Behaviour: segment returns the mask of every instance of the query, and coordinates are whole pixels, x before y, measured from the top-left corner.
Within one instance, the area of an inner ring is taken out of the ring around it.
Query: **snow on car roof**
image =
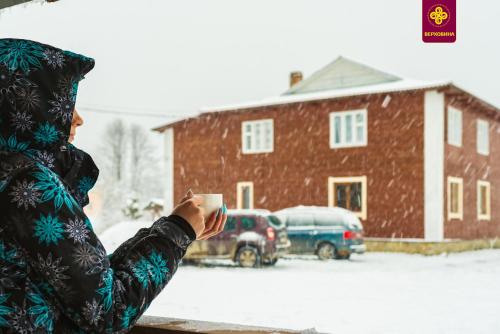
[[[229,209],[227,214],[231,214],[235,215],[239,214],[254,215],[268,215],[273,213],[269,210],[265,209]]]
[[[323,217],[327,220],[331,220],[333,216],[342,221],[346,223],[354,225],[362,229],[362,225],[358,217],[351,211],[344,208],[338,207],[312,206],[306,206],[301,205],[293,207],[287,208],[273,212],[281,219],[286,220],[282,217],[285,216],[300,214],[309,214],[313,215],[317,218],[319,217]]]

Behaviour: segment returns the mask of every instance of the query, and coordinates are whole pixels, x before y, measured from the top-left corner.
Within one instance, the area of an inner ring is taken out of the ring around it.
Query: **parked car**
[[[224,230],[217,235],[207,240],[198,240],[194,242],[188,247],[184,260],[188,262],[195,262],[202,259],[212,258],[213,259],[231,259],[243,267],[257,267],[263,264],[267,264],[274,265],[283,254],[287,253],[291,243],[288,238],[285,225],[274,215],[269,210],[253,209],[247,209],[245,210],[228,210],[228,217]]]
[[[352,253],[364,253],[366,249],[363,239],[363,228],[361,223],[357,216],[350,211],[343,208],[335,207],[305,206],[298,206],[273,212],[279,219],[285,223],[291,244],[290,253],[301,254],[306,254],[311,253],[315,254],[321,259],[348,259]]]

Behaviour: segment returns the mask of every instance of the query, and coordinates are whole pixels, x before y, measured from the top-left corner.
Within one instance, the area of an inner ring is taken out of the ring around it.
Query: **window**
[[[490,183],[486,181],[477,181],[477,202],[478,220],[490,220],[491,214],[490,209],[491,211],[490,202]]]
[[[240,209],[253,209],[253,182],[238,182],[237,185],[237,208]]]
[[[255,219],[254,217],[249,217],[243,216],[245,217],[241,217],[241,225],[242,229],[247,230],[251,230],[255,229],[256,224]]]
[[[448,126],[447,131],[448,143],[452,145],[462,147],[462,112],[454,107],[448,106]]]
[[[273,119],[264,119],[266,120],[248,121],[242,122],[242,152],[246,154],[251,153],[260,153],[273,152],[274,141],[273,126]]]
[[[353,212],[361,219],[366,220],[367,214],[367,180],[366,176],[360,176],[358,177],[329,177],[328,182],[328,196],[329,194],[328,205],[331,207],[340,207],[345,208]]]
[[[224,227],[224,231],[232,231],[236,229],[236,226],[237,220],[235,216],[228,216],[226,222],[226,223]]]
[[[463,179],[455,177],[448,177],[447,197],[448,215],[448,219],[463,219]]]
[[[489,153],[489,125],[487,121],[478,119],[477,122],[477,152],[484,155],[488,155]]]
[[[367,109],[360,109],[362,110],[357,110],[338,112],[330,112],[330,147],[333,148],[350,147],[363,146],[367,145]]]

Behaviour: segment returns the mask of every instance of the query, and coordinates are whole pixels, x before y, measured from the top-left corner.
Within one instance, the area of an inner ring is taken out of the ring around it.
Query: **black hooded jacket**
[[[93,59],[36,42],[17,39],[0,39],[0,333],[127,333],[173,276],[188,246],[196,238],[193,228],[180,216],[161,217],[148,228],[140,229],[135,236],[124,243],[109,256],[93,231],[91,223],[82,208],[88,204],[88,192],[95,184],[99,171],[89,155],[68,142],[79,81],[95,66]]]

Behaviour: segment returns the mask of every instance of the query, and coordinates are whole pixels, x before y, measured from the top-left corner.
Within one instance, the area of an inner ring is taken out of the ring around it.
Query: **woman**
[[[223,228],[227,217],[225,205],[205,221],[199,199],[189,191],[169,217],[161,217],[148,228],[140,229],[135,236],[122,244],[113,254],[107,255],[82,209],[88,202],[87,192],[95,185],[99,171],[91,157],[71,144],[78,126],[83,125],[83,120],[74,108],[79,81],[94,67],[94,59],[32,41],[13,39],[0,39],[0,333],[126,333],[174,275],[187,247],[196,239],[206,239],[220,232]]]

